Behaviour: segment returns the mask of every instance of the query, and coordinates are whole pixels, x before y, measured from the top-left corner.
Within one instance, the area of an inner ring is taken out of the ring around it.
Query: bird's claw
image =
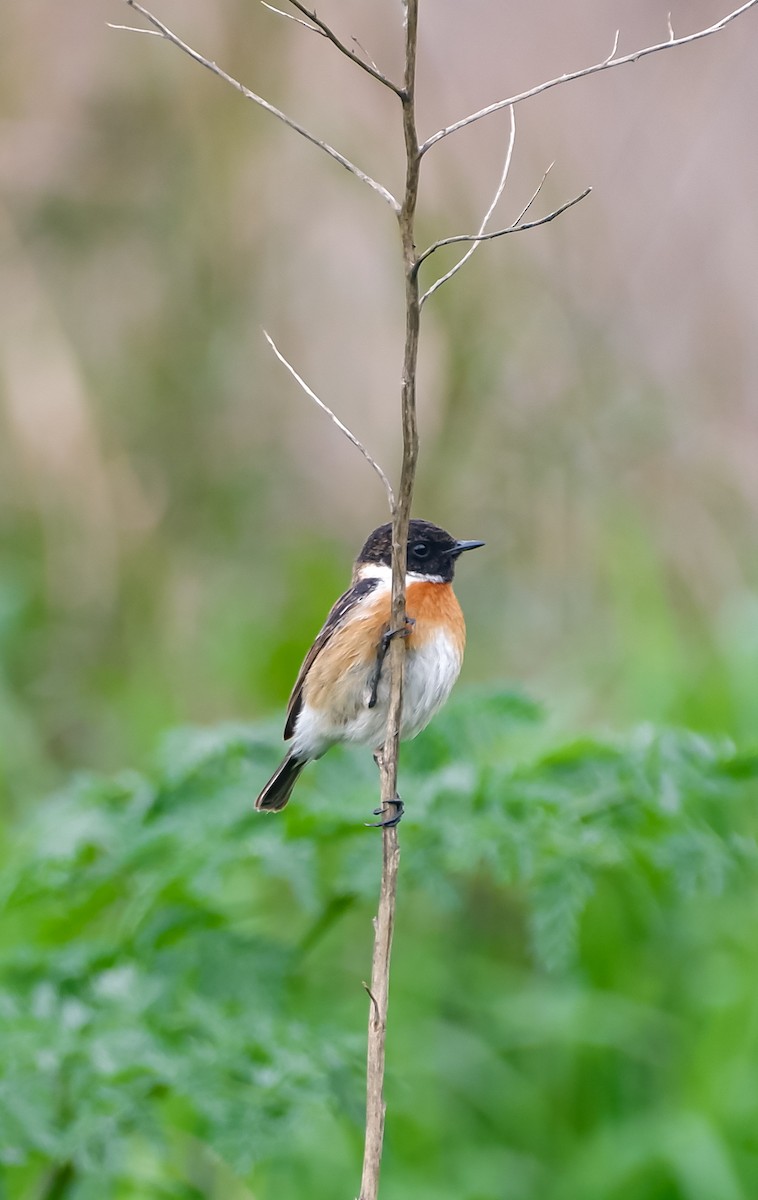
[[[369,823],[365,823],[366,827],[377,828],[392,828],[397,826],[402,818],[404,811],[404,803],[398,796],[389,801],[387,806],[386,805],[373,810],[373,815],[380,816],[385,812],[386,806],[394,810],[393,815],[382,821]]]
[[[408,637],[417,623],[415,618],[406,614],[404,618],[404,625],[394,629],[388,628],[382,635],[382,644],[386,649],[395,637]]]

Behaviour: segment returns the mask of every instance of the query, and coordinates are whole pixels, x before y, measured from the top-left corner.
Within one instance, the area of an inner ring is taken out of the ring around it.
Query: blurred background
[[[0,808],[14,832],[0,835],[0,1200],[326,1200],[355,1194],[362,1144],[365,993],[379,854],[361,822],[374,803],[375,773],[367,755],[336,750],[310,771],[283,818],[263,821],[249,803],[279,758],[282,710],[296,670],[368,531],[387,517],[383,491],[361,458],[296,386],[265,344],[263,330],[396,478],[404,291],[394,218],[379,198],[309,145],[160,39],[108,29],[136,15],[118,0],[6,5],[0,49]],[[556,89],[519,107],[512,175],[494,222],[509,224],[553,163],[534,216],[593,186],[591,197],[548,226],[487,245],[424,309],[419,388],[421,452],[415,512],[488,547],[461,565],[457,585],[470,628],[463,680],[448,708],[403,754],[403,876],[393,973],[384,1190],[416,1200],[750,1200],[758,1196],[757,835],[758,791],[758,358],[756,10],[712,38]],[[668,4],[677,34],[708,26],[728,9],[716,0],[438,1],[422,5],[418,118],[422,137],[488,103],[608,56],[666,39]],[[398,103],[317,37],[252,0],[160,0],[159,14],[187,41],[399,192],[403,165]],[[504,112],[436,145],[424,162],[418,243],[477,228],[500,178],[510,125]],[[318,12],[397,78],[401,68],[401,2],[322,0]],[[426,265],[425,284],[457,260],[452,248]]]
[[[28,0],[7,10],[0,54],[0,767],[6,805],[18,808],[72,769],[142,763],[163,727],[280,712],[294,672],[367,531],[386,518],[384,495],[363,461],[296,387],[265,345],[261,327],[394,475],[403,323],[401,265],[392,215],[379,199],[312,147],[161,40],[107,29],[106,21],[133,23],[125,4]],[[496,222],[513,220],[553,160],[535,215],[592,185],[592,197],[549,226],[480,248],[471,264],[425,308],[420,385],[421,458],[415,512],[488,545],[461,570],[459,589],[471,628],[465,680],[513,680],[544,701],[559,723],[614,728],[645,717],[751,737],[758,717],[757,351],[755,14],[711,39],[549,92],[519,107],[512,173]],[[667,38],[666,7],[652,1],[588,0],[573,4],[439,0],[423,14],[419,76],[421,137],[482,105],[608,55],[618,26],[621,52]],[[159,13],[189,42],[398,190],[402,164],[398,104],[317,37],[255,3],[164,0]],[[507,142],[507,113],[443,141],[424,162],[419,240],[475,229],[495,190]],[[334,0],[318,10],[392,74],[400,72],[400,8],[373,0],[345,9]],[[673,26],[680,35],[713,22],[727,9],[705,0],[673,0]],[[434,256],[429,272],[452,264],[453,252]]]

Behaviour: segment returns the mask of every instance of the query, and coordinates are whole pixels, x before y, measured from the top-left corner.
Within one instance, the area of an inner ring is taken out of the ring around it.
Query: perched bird
[[[287,804],[297,778],[309,760],[320,758],[335,743],[356,743],[370,746],[377,756],[385,740],[390,686],[383,663],[391,638],[401,631],[406,638],[401,733],[403,739],[415,738],[445,702],[460,672],[465,644],[465,622],[451,584],[459,554],[484,545],[482,541],[458,541],[440,527],[414,518],[409,525],[406,584],[407,629],[392,632],[390,628],[392,528],[388,523],[371,532],[355,562],[350,589],[336,602],[303,662],[289,700],[283,738],[292,740],[291,749],[257,798],[255,809],[278,812]],[[381,824],[396,824],[402,814],[402,802],[397,799],[394,816]]]

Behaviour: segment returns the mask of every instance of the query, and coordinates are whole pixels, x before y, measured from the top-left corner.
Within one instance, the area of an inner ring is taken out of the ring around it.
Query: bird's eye
[[[429,553],[429,545],[425,542],[418,542],[413,545],[412,550],[413,556],[418,559],[423,559],[427,557]]]

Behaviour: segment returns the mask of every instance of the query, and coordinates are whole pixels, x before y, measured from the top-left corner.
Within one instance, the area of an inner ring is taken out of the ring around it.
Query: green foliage
[[[642,729],[622,740],[554,742],[537,707],[513,693],[464,694],[403,755],[402,881],[392,991],[387,1094],[389,1103],[384,1185],[387,1195],[440,1200],[746,1200],[758,1191],[758,1061],[753,996],[756,971],[758,757],[692,734]],[[166,739],[153,774],[79,779],[36,811],[7,852],[2,874],[0,1140],[4,1198],[261,1200],[355,1196],[361,1148],[365,995],[379,859],[378,834],[361,826],[375,800],[374,770],[366,754],[335,751],[309,770],[284,816],[253,814],[250,800],[280,751],[274,732],[229,728],[177,732]]]

